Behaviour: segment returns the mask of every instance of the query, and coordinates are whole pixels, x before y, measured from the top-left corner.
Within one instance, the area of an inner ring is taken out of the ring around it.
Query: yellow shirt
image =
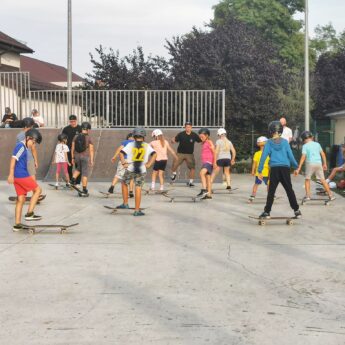
[[[254,154],[253,161],[256,162],[256,167],[255,176],[257,176],[259,175],[258,170],[259,165],[262,154],[263,151],[259,150]],[[269,157],[267,157],[265,163],[264,162],[264,167],[262,171],[262,176],[264,177],[268,177],[269,175]]]

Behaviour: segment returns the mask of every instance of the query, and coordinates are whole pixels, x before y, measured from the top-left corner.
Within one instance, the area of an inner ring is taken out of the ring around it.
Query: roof
[[[334,118],[340,118],[345,117],[345,109],[341,109],[343,110],[340,110],[332,112],[326,114],[327,117]]]
[[[14,52],[25,53],[33,53],[34,51],[26,45],[0,31],[0,47],[5,50],[16,51]]]
[[[30,76],[31,80],[42,83],[67,82],[67,69],[64,67],[29,57],[25,56],[20,56],[21,67],[21,71],[26,71],[30,72]],[[72,72],[72,82],[83,82],[84,79],[78,75]]]

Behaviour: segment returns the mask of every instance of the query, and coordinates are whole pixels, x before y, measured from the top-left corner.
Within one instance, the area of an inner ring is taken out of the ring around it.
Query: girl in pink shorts
[[[56,146],[53,160],[53,164],[56,164],[56,182],[55,186],[58,187],[59,185],[59,181],[61,170],[62,170],[65,176],[66,186],[68,187],[70,182],[69,177],[68,171],[68,167],[70,164],[68,160],[68,155],[69,149],[67,145],[67,139],[68,139],[66,134],[63,133],[58,136],[58,143]]]

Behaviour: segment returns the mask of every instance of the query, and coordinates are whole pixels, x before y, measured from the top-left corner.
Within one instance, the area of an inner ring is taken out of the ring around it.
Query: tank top
[[[213,153],[211,149],[210,141],[206,140],[202,145],[201,156],[201,160],[204,165],[206,163],[213,164],[214,156],[213,158]]]

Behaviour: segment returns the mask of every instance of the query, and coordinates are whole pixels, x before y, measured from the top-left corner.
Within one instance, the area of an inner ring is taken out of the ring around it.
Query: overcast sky
[[[167,55],[164,45],[165,39],[188,32],[194,26],[201,27],[211,19],[213,14],[212,8],[219,0],[72,0],[73,8],[73,71],[83,76],[87,72],[91,71],[89,52],[94,52],[94,48],[101,44],[106,47],[111,47],[115,50],[119,49],[122,56],[129,53],[138,45],[142,45],[146,54],[151,53],[155,55]],[[9,35],[24,42],[36,52],[30,56],[46,61],[66,66],[67,44],[67,0],[1,0],[1,25],[0,30]],[[310,6],[310,24],[312,29],[318,24],[326,24],[331,21],[339,32],[344,29],[345,0],[309,0]]]

